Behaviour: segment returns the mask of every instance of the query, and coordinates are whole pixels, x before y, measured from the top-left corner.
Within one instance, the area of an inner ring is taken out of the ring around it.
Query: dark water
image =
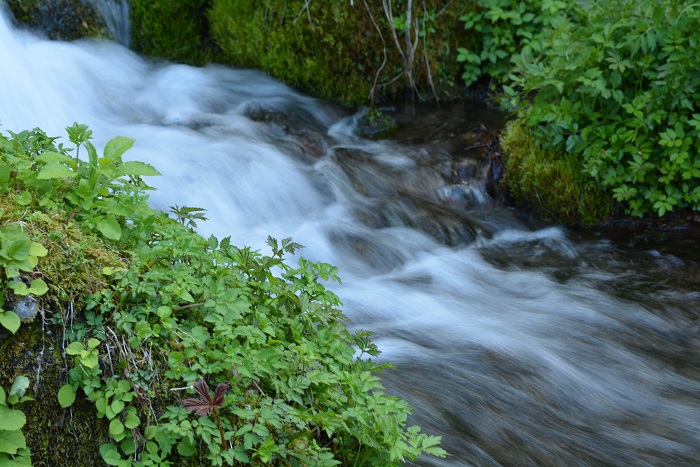
[[[179,65],[153,65],[113,43],[51,43],[17,31],[0,18],[0,129],[16,131],[39,126],[52,135],[64,135],[63,128],[75,121],[91,125],[99,146],[117,134],[137,138],[129,157],[151,162],[165,175],[151,182],[159,189],[152,197],[153,206],[166,209],[172,204],[205,207],[210,221],[201,228],[202,235],[232,236],[234,243],[263,249],[266,236],[290,237],[307,246],[303,256],[339,265],[344,284],[336,288],[353,328],[373,329],[384,357],[399,366],[383,376],[387,389],[406,398],[415,406],[413,422],[443,437],[443,446],[452,454],[447,460],[421,459],[425,465],[700,465],[700,364],[698,242],[689,234],[668,244],[539,226],[524,212],[502,207],[488,195],[489,156],[476,137],[483,124],[498,125],[503,116],[476,103],[419,110],[417,116],[396,115],[404,126],[392,139],[371,142],[356,135],[356,116],[297,93],[256,72],[215,67],[196,69]]]

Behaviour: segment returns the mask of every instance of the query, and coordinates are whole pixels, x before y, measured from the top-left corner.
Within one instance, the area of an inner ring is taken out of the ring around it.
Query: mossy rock
[[[18,22],[27,26],[33,30],[43,33],[50,39],[70,41],[86,37],[104,37],[108,36],[105,24],[94,6],[81,0],[7,0],[7,4]]]
[[[210,0],[193,0],[185,2],[181,0],[167,0],[156,2],[149,0],[132,0],[130,4],[131,38],[132,48],[136,51],[145,55],[196,65],[202,65],[212,60],[213,49],[209,39],[207,22],[205,13],[210,4]]]
[[[579,160],[567,154],[561,154],[551,149],[542,147],[536,140],[531,131],[518,119],[508,125],[502,139],[504,174],[503,182],[515,203],[529,206],[544,219],[572,226],[584,226],[602,222],[610,218],[613,211],[613,202],[611,194],[597,185],[586,183],[581,174],[581,165]]]

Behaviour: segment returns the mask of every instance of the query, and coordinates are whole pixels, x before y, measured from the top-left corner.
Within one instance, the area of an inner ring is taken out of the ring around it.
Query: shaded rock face
[[[35,400],[25,402],[16,407],[26,415],[28,421],[22,430],[30,447],[32,463],[35,467],[51,467],[59,465],[84,466],[103,465],[98,448],[106,439],[108,428],[103,420],[97,418],[94,404],[84,397],[80,397],[70,409],[61,409],[56,396],[59,389],[67,380],[67,365],[73,365],[62,356],[62,330],[60,326],[50,325],[42,316],[27,324],[23,324],[14,336],[0,326],[0,386],[8,390],[17,376],[26,376],[31,382],[26,394]]]
[[[53,40],[71,41],[86,37],[103,37],[107,35],[105,24],[94,6],[80,0],[7,0],[7,4],[17,21],[35,31],[43,34]]]

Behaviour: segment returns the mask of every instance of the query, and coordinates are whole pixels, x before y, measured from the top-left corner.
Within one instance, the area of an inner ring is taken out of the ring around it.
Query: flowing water
[[[289,237],[306,246],[302,255],[339,266],[344,284],[332,287],[340,295],[352,328],[373,329],[384,357],[399,366],[382,377],[388,390],[408,399],[415,408],[412,421],[431,434],[439,434],[451,456],[445,460],[421,459],[427,465],[700,465],[700,363],[698,242],[652,248],[619,246],[600,235],[580,235],[558,228],[535,228],[524,213],[501,207],[486,194],[487,165],[478,144],[470,143],[469,129],[499,121],[499,114],[470,103],[441,111],[428,111],[407,121],[394,140],[369,141],[356,136],[356,116],[295,92],[256,72],[217,67],[197,68],[149,63],[117,44],[106,42],[57,43],[45,41],[14,29],[4,17],[0,19],[0,131],[42,128],[50,135],[65,136],[63,128],[76,121],[91,125],[98,148],[115,135],[133,136],[137,144],[125,156],[153,163],[164,175],[148,180],[159,189],[151,196],[154,207],[165,209],[174,204],[207,208],[209,221],[200,228],[203,235],[232,236],[234,243],[262,249],[267,236]]]

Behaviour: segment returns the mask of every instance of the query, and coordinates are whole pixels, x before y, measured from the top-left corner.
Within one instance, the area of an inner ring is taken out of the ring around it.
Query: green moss
[[[382,6],[374,2],[355,2],[354,6],[345,0],[307,2],[302,0],[287,1],[215,0],[208,14],[212,36],[220,48],[222,61],[230,65],[264,70],[285,82],[314,95],[339,101],[349,105],[383,101],[401,95],[407,85],[402,57],[396,45]],[[417,44],[413,71],[417,86],[426,98],[432,92],[430,84],[431,79],[440,98],[451,92],[458,72],[455,51],[464,34],[462,26],[457,19],[465,7],[456,2],[427,0],[424,11],[416,6],[414,14],[425,27],[425,33]],[[398,18],[401,11],[400,2],[396,2],[395,13]],[[400,32],[399,42],[403,45],[403,38]]]
[[[528,205],[544,218],[569,225],[589,225],[609,218],[612,212],[612,196],[598,186],[584,183],[581,174],[581,163],[576,159],[566,154],[560,154],[550,149],[539,147],[530,130],[516,120],[509,125],[504,134],[502,145],[504,152],[504,166],[505,172],[503,182],[507,187],[509,193],[516,203]]]
[[[93,6],[81,0],[7,0],[8,5],[17,21],[45,34],[51,39],[60,40],[74,40],[86,37],[103,37],[108,35],[105,25],[99,14]]]
[[[209,0],[193,0],[185,2],[178,0],[167,0],[156,2],[149,0],[132,0],[130,4],[130,13],[132,40],[132,46],[136,51],[149,56],[165,58],[171,60],[200,65],[210,60],[212,52],[208,46],[206,18],[204,14],[209,4]]]

